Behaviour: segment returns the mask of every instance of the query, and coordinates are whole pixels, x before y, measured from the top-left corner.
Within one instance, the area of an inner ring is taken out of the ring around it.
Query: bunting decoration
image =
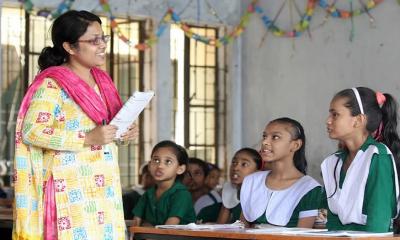
[[[266,28],[272,32],[275,36],[280,37],[289,37],[291,38],[298,37],[306,30],[307,30],[310,24],[311,19],[313,15],[317,0],[308,0],[307,2],[307,6],[304,14],[301,18],[301,20],[296,24],[295,25],[292,30],[286,31],[283,30],[278,27],[275,23],[277,16],[276,18],[271,20],[265,13],[264,15],[264,11],[258,4],[256,7],[256,12],[260,15],[263,22]],[[284,5],[282,5],[278,12],[278,16],[282,9]]]
[[[360,0],[360,4],[363,5],[361,9],[352,10],[352,8],[350,11],[339,9],[338,10],[335,6],[336,1],[334,4],[330,4],[325,0],[319,0],[319,5],[333,17],[337,18],[348,19],[352,17],[358,16],[366,12],[369,16],[369,11],[374,8],[382,2],[384,1],[382,0],[368,0],[368,2],[363,4],[362,0]]]
[[[47,18],[54,19],[56,18],[67,11],[71,9],[71,7],[75,0],[63,0],[54,11],[51,12],[45,9],[39,10],[37,14],[39,16],[41,16]],[[32,13],[33,7],[34,6],[31,0],[20,0],[20,1],[24,6],[25,11],[26,11],[30,14]]]
[[[351,1],[350,11],[336,8],[336,0],[331,4],[326,0],[307,0],[306,9],[302,14],[295,4],[296,9],[300,16],[300,20],[296,23],[292,24],[292,14],[291,19],[292,28],[288,30],[283,30],[277,26],[276,21],[286,1],[283,4],[274,18],[272,19],[266,15],[264,9],[258,4],[258,0],[252,0],[245,12],[241,17],[238,25],[235,26],[231,32],[221,37],[216,39],[203,36],[193,32],[188,24],[183,21],[180,16],[185,10],[187,6],[179,14],[174,11],[173,7],[169,6],[159,23],[155,32],[150,34],[148,38],[141,43],[135,45],[130,39],[123,34],[116,20],[116,18],[112,13],[108,0],[99,0],[99,3],[110,21],[110,26],[113,32],[124,42],[130,46],[136,48],[141,51],[151,48],[165,32],[170,23],[177,24],[184,32],[186,36],[200,42],[217,47],[221,47],[230,43],[236,38],[242,34],[249,22],[251,16],[255,13],[259,15],[266,29],[278,37],[296,38],[302,35],[303,31],[308,31],[310,36],[310,30],[309,28],[316,6],[319,6],[327,12],[327,16],[344,19],[350,19],[352,26],[350,40],[354,39],[354,23],[353,18],[364,13],[368,15],[371,25],[374,23],[374,19],[370,13],[371,10],[384,1],[382,0],[366,0],[366,2],[359,0],[362,8],[353,10],[353,5]],[[45,9],[38,10],[36,15],[52,19],[57,17],[70,9],[75,0],[62,0],[56,9],[51,12]],[[24,8],[28,13],[32,13],[34,6],[31,0],[19,0],[23,5]],[[221,23],[223,23],[214,7],[206,0],[206,4],[209,12]],[[197,6],[199,7],[199,0]]]
[[[131,40],[123,34],[117,22],[115,17],[112,13],[111,8],[107,0],[99,0],[99,2],[103,10],[107,15],[110,21],[110,26],[112,30],[119,38],[121,40],[129,46],[133,46],[133,44]]]

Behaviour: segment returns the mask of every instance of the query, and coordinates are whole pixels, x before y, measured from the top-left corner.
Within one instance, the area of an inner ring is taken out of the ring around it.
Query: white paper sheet
[[[116,135],[116,139],[120,139],[121,135],[127,131],[129,126],[133,124],[133,123],[148,104],[154,95],[154,91],[149,91],[147,92],[134,92],[133,94],[127,101],[120,110],[114,117],[110,123],[110,125],[114,125],[118,127]]]
[[[237,222],[230,224],[198,224],[192,223],[185,225],[159,225],[155,226],[156,228],[165,229],[176,229],[195,230],[209,230],[228,229],[237,229],[244,228],[244,224],[238,221]]]
[[[266,227],[268,228],[246,229],[246,232],[252,233],[267,234],[274,234],[291,235],[295,235],[318,236],[326,236],[347,237],[374,237],[393,236],[393,232],[380,233],[376,233],[360,231],[329,231],[326,229],[319,229],[297,228],[275,227]]]

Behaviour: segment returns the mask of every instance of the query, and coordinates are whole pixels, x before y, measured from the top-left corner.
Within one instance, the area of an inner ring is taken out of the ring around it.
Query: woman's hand
[[[131,125],[126,132],[121,135],[121,141],[126,142],[132,141],[133,140],[137,138],[139,134],[139,130],[136,124],[135,123]]]
[[[113,125],[99,125],[85,135],[85,142],[84,140],[85,145],[104,145],[112,142],[116,136],[117,127]]]

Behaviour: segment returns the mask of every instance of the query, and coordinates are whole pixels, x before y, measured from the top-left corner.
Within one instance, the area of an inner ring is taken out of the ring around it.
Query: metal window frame
[[[185,35],[184,45],[185,43],[184,52],[184,77],[185,81],[184,88],[184,145],[188,150],[191,147],[214,147],[214,163],[218,165],[219,163],[218,153],[219,147],[219,128],[220,124],[219,117],[219,90],[218,92],[219,84],[219,56],[219,52],[216,46],[215,49],[215,60],[214,58],[215,65],[212,67],[205,65],[203,66],[192,64],[190,62],[191,53],[190,52],[192,39]],[[202,67],[205,69],[209,68],[214,69],[215,76],[214,89],[214,107],[207,105],[190,105],[190,87],[191,81],[190,74],[192,68]],[[193,107],[198,108],[202,107],[207,108],[214,108],[214,127],[215,125],[214,134],[214,144],[190,144],[190,109]],[[215,31],[215,38],[218,38],[219,33],[218,28],[203,26],[188,25],[191,28],[206,29],[206,31],[210,29]],[[203,159],[207,161],[209,159]],[[199,42],[195,42],[196,44]]]

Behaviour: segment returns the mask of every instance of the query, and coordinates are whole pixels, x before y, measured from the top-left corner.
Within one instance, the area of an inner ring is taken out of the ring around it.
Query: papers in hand
[[[154,95],[154,91],[149,91],[147,92],[134,92],[133,94],[127,101],[120,110],[114,117],[111,121],[109,125],[114,125],[118,127],[117,133],[115,138],[120,139],[121,135],[127,131],[128,129],[138,117],[139,115],[148,104]]]
[[[239,221],[238,221],[231,224],[198,224],[192,223],[185,225],[157,225],[156,228],[165,229],[174,229],[193,230],[209,230],[228,229],[237,229],[244,228],[244,224]]]

